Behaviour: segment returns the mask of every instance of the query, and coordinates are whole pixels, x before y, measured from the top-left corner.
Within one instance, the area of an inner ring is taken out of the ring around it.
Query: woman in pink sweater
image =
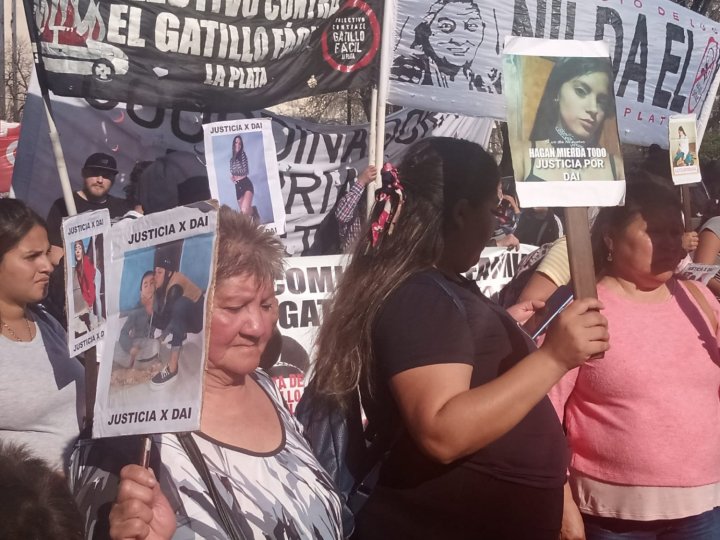
[[[549,394],[565,427],[572,452],[566,495],[561,540],[607,540],[614,539],[710,540],[720,538],[720,450],[720,359],[717,328],[720,306],[707,288],[698,282],[679,282],[672,272],[684,254],[680,243],[683,232],[680,205],[674,194],[655,185],[629,184],[625,206],[602,209],[593,234],[593,246],[598,279],[598,292],[611,333],[610,349],[602,359],[588,361],[582,368],[569,372]]]

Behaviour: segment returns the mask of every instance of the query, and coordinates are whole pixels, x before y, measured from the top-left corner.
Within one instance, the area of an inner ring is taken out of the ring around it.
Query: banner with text
[[[108,315],[105,340],[98,357],[100,362],[93,429],[93,437],[199,430],[207,339],[208,310],[214,277],[217,209],[207,202],[132,219],[124,219],[112,226],[108,235],[105,258]]]
[[[705,122],[718,88],[712,84],[718,70],[720,53],[720,24],[667,0],[551,0],[517,0],[501,3],[484,0],[396,0],[394,48],[390,79],[389,100],[395,104],[501,119],[506,118],[503,97],[506,76],[501,67],[503,42],[508,35],[551,39],[604,40],[609,45],[615,79],[620,137],[623,142],[645,145],[656,143],[664,147],[667,143],[665,132],[671,114],[694,113]]]
[[[24,0],[31,32],[36,42],[36,61],[51,90],[59,95],[80,96],[185,109],[222,111],[237,110],[239,102],[244,110],[254,110],[305,96],[367,85],[376,77],[374,68],[379,47],[382,5],[381,0],[178,0],[171,1],[116,0]]]
[[[321,125],[263,112],[244,114],[207,114],[92,101],[93,106],[81,98],[53,98],[53,110],[73,188],[81,189],[81,169],[86,158],[94,152],[104,152],[115,156],[120,171],[110,193],[123,197],[123,190],[130,185],[131,172],[138,162],[161,159],[170,150],[182,151],[203,163],[206,157],[203,145],[203,123],[234,119],[271,118],[282,198],[286,217],[285,234],[281,239],[290,255],[300,255],[311,247],[318,226],[336,202],[338,190],[345,183],[354,180],[368,165],[369,129],[368,124],[351,126]],[[53,200],[62,196],[57,170],[52,151],[42,101],[35,86],[25,106],[22,131],[15,164],[14,187],[16,194],[45,217]],[[445,136],[466,139],[486,146],[493,126],[493,121],[451,114],[412,110],[406,110],[387,116],[385,159],[397,164],[410,145],[428,136]],[[162,196],[165,185],[158,181],[157,195]]]
[[[15,160],[15,154],[17,147],[20,134],[20,123],[6,122],[0,119],[0,198],[9,195],[11,189],[11,185]]]

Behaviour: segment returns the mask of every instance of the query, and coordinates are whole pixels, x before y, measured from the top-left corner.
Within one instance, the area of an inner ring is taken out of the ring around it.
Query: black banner
[[[366,85],[376,78],[375,64],[379,56],[382,0],[25,0],[31,34],[36,42],[36,60],[39,72],[50,90],[56,94],[189,110],[218,111],[255,110],[301,97]]]

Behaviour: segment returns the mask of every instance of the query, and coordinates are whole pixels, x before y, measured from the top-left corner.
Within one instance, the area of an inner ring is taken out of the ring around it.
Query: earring
[[[613,260],[613,256],[612,251],[608,251],[607,257],[607,261],[610,262],[614,261]]]
[[[556,103],[559,103],[559,97],[557,97],[552,100]]]

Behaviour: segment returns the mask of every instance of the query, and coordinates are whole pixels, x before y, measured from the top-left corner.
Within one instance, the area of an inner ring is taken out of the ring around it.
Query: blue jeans
[[[583,515],[587,540],[720,540],[720,507],[698,515],[679,519],[650,521],[635,521]]]

